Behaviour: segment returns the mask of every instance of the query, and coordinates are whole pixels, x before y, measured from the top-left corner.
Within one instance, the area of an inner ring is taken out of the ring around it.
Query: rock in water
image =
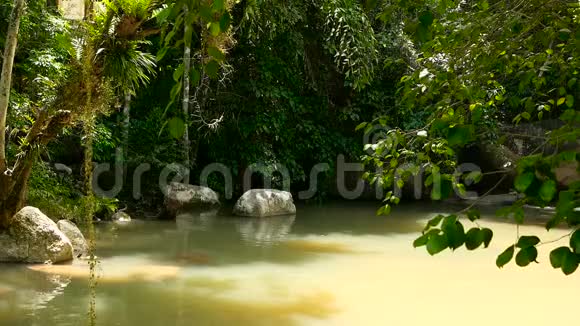
[[[576,161],[565,161],[560,163],[558,167],[554,171],[558,182],[561,186],[566,187],[570,186],[572,183],[580,181],[580,174],[579,163]]]
[[[88,252],[88,247],[87,242],[81,231],[79,229],[73,222],[66,220],[61,220],[57,222],[58,228],[68,237],[71,242],[73,247],[74,257],[80,257],[86,255]]]
[[[167,188],[167,192],[165,200],[165,218],[175,218],[179,212],[200,208],[205,208],[219,205],[219,195],[211,189],[207,187],[177,183],[173,182]]]
[[[57,224],[45,215],[39,209],[32,207],[25,207],[16,214],[9,228],[7,233],[0,234],[0,262],[37,263],[57,263],[73,260],[73,248],[71,242],[65,234],[58,228]]]
[[[131,222],[132,219],[131,219],[130,215],[122,211],[118,211],[111,217],[112,221],[119,223],[126,223]]]
[[[252,189],[243,194],[238,200],[234,208],[234,214],[240,216],[261,217],[270,216],[295,214],[296,210],[291,193],[284,191],[268,189]]]

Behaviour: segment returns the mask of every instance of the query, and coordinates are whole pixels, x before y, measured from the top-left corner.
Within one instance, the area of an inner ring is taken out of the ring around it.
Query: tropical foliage
[[[418,108],[429,114],[418,129],[392,128],[385,139],[372,146],[372,154],[363,158],[370,168],[381,167],[380,173],[369,173],[369,179],[389,187],[395,184],[402,188],[407,177],[425,171],[424,185],[431,188],[432,200],[441,200],[449,197],[454,189],[460,194],[466,193],[466,184],[482,181],[481,172],[457,173],[459,154],[472,144],[502,143],[501,126],[558,118],[560,127],[543,135],[540,146],[523,156],[514,164],[496,172],[503,174],[502,181],[513,174],[513,188],[522,196],[513,206],[499,210],[498,216],[513,217],[517,224],[525,223],[524,205],[545,206],[554,205],[557,213],[545,224],[548,230],[563,224],[572,229],[569,244],[554,250],[550,256],[552,265],[567,274],[574,272],[580,261],[578,245],[580,218],[577,208],[580,203],[580,182],[566,183],[558,177],[556,170],[565,164],[579,165],[578,143],[579,135],[578,101],[580,86],[577,82],[580,66],[578,61],[580,36],[578,3],[567,1],[529,1],[520,3],[483,1],[464,1],[410,2],[391,5],[389,10],[400,12],[405,19],[405,32],[413,39],[418,52],[417,64],[401,80],[397,105],[400,110],[414,111]],[[426,246],[429,253],[435,254],[448,248],[454,250],[464,245],[470,250],[489,245],[493,235],[491,230],[479,228],[476,221],[479,217],[477,210],[465,210],[460,213],[475,224],[467,231],[456,215],[438,216],[430,221],[415,246]],[[516,265],[526,266],[537,259],[537,245],[542,242],[537,236],[522,236],[498,257],[497,264],[501,268],[515,256]],[[390,192],[381,213],[390,211],[392,205],[399,202],[399,197]],[[388,123],[388,119],[379,119],[375,123]]]

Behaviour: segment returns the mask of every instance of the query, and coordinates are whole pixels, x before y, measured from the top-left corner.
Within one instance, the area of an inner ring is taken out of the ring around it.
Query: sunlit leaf
[[[427,250],[430,255],[434,255],[444,250],[448,247],[448,240],[446,236],[445,235],[435,234],[437,235],[432,235],[429,239],[427,243]]]

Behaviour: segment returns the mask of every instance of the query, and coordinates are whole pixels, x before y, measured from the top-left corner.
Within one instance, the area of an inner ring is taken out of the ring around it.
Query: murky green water
[[[580,275],[565,277],[549,267],[547,253],[551,247],[544,246],[539,258],[542,264],[523,269],[512,266],[499,271],[494,265],[495,257],[516,238],[516,230],[513,225],[491,221],[483,222],[496,230],[496,238],[490,249],[467,253],[463,250],[432,258],[422,249],[414,250],[411,245],[426,219],[442,209],[420,204],[404,206],[388,217],[375,217],[375,204],[342,203],[316,207],[299,207],[297,216],[257,219],[237,218],[220,213],[180,217],[176,222],[135,221],[128,225],[103,225],[98,228],[99,279],[96,295],[97,325],[277,325],[509,325],[535,325],[576,324],[577,297],[580,292]],[[87,261],[78,261],[68,266],[18,266],[0,265],[0,325],[88,325],[89,294]],[[547,233],[537,226],[520,227],[520,234],[539,233],[549,240],[564,234],[563,230]]]

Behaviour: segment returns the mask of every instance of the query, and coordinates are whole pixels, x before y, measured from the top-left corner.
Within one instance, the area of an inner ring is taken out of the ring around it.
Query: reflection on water
[[[265,245],[274,244],[284,239],[291,232],[292,226],[295,220],[296,216],[272,216],[274,217],[260,218],[240,218],[237,224],[237,230],[241,235],[243,240],[259,245]]]
[[[142,221],[121,227],[106,225],[98,227],[98,255],[101,259],[97,267],[98,283],[96,298],[97,325],[162,325],[289,325],[465,325],[522,325],[541,326],[559,324],[575,324],[576,295],[580,290],[580,274],[567,277],[549,267],[548,253],[555,244],[540,247],[540,264],[521,269],[511,265],[500,271],[494,265],[496,255],[515,240],[516,228],[510,224],[488,220],[481,223],[494,229],[495,239],[489,250],[446,252],[433,259],[422,249],[415,250],[411,244],[427,218],[436,214],[437,209],[416,205],[402,208],[389,217],[376,217],[374,205],[349,204],[299,208],[297,216],[257,219],[239,218],[216,212],[207,215],[193,214],[179,217],[177,222]],[[90,298],[88,286],[89,269],[86,262],[81,261],[68,265],[0,266],[0,325],[74,326],[87,324],[87,309]],[[520,227],[520,234],[539,234],[546,239],[556,238],[566,231],[560,230],[548,233],[539,226]],[[454,318],[446,317],[450,308]]]

